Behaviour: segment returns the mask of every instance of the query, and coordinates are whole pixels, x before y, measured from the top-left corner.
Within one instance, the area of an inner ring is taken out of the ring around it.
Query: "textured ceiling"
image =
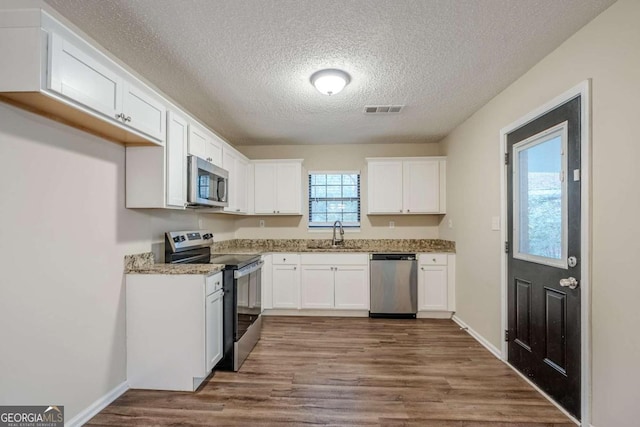
[[[615,1],[605,0],[232,0],[46,0],[51,6],[233,144],[285,144],[395,142],[429,142],[439,140],[594,17]],[[330,97],[318,93],[308,81],[311,74],[321,68],[341,68],[353,78],[343,92]],[[364,105],[405,104],[404,112],[394,115],[364,115]]]

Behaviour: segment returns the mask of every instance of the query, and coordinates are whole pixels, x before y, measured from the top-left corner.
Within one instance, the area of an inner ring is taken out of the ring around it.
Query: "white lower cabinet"
[[[368,310],[370,301],[369,294],[369,270],[368,263],[364,265],[337,265],[335,271],[335,309]]]
[[[301,265],[301,309],[329,309],[334,307],[334,300],[335,296],[334,289],[334,267],[327,265]]]
[[[205,330],[206,336],[206,371],[210,373],[214,366],[223,358],[223,331],[221,325],[223,325],[223,292],[214,292],[206,296],[206,308],[205,312],[206,322]],[[218,278],[221,282],[222,277]]]
[[[299,255],[295,254],[277,254],[272,256],[272,307],[280,309],[298,309],[300,301],[299,291],[300,289],[300,272],[298,268],[299,259]]]
[[[301,309],[308,309],[369,310],[369,276],[368,259],[366,254],[301,254]]]
[[[419,255],[418,288],[418,311],[439,311],[441,312],[454,311],[454,283],[453,279],[455,254],[440,254],[426,253]]]
[[[165,390],[195,391],[222,356],[222,291],[213,291],[217,287],[221,287],[222,273],[207,276],[199,275],[174,275],[128,274],[126,278],[126,328],[127,350],[127,381],[130,388]]]

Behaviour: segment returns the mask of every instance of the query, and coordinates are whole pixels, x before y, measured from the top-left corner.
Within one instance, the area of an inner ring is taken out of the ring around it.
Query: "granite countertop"
[[[455,242],[437,239],[346,239],[343,244],[336,248],[331,247],[331,239],[235,239],[214,243],[211,250],[213,255],[220,254],[258,254],[283,252],[304,253],[388,253],[398,252],[421,253],[431,252],[448,253],[455,253]]]
[[[155,263],[153,252],[130,255],[125,255],[125,274],[147,274],[170,275],[207,275],[215,273],[224,269],[224,264],[173,264]]]

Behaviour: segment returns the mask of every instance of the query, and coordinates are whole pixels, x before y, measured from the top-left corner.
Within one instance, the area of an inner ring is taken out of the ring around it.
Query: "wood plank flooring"
[[[288,317],[265,317],[261,339],[238,373],[217,372],[195,393],[129,390],[90,421],[88,425],[147,426],[193,425],[204,426],[282,426],[319,425],[342,426],[435,426],[440,427],[575,426],[570,420],[514,373],[450,320],[415,319],[411,320],[355,318]]]

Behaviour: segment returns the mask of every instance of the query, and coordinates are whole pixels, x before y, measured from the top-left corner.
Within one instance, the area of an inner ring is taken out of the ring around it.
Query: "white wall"
[[[439,154],[439,146],[433,143],[397,144],[391,142],[387,144],[314,145],[301,146],[294,145],[244,146],[236,147],[250,159],[286,159],[303,158],[303,216],[254,216],[240,219],[236,224],[238,228],[236,238],[291,238],[310,239],[331,238],[331,231],[321,232],[308,230],[308,186],[306,178],[308,171],[325,171],[356,170],[361,172],[361,225],[360,232],[347,234],[346,238],[363,239],[394,238],[438,238],[438,225],[442,215],[366,216],[367,196],[367,173],[365,157],[435,156]],[[265,228],[259,228],[259,220],[265,220]],[[389,228],[389,221],[395,221],[395,228]]]
[[[591,423],[597,427],[621,427],[638,425],[640,338],[637,333],[640,317],[637,307],[640,295],[635,264],[640,257],[640,222],[637,215],[640,210],[640,169],[638,163],[640,152],[637,123],[640,116],[640,2],[636,0],[620,0],[581,30],[461,125],[441,142],[448,159],[448,189],[449,213],[440,226],[441,237],[455,240],[457,249],[457,313],[464,321],[499,348],[500,344],[500,259],[502,252],[499,232],[490,231],[491,217],[500,213],[500,180],[499,133],[500,129],[586,79],[592,78],[593,160],[592,214],[593,222],[592,316],[593,332],[593,415]],[[454,229],[446,227],[448,218],[453,221]]]
[[[129,210],[124,208],[124,171],[125,151],[123,147],[55,122],[0,103],[0,326],[0,404],[62,404],[67,421],[126,379],[123,255],[153,251],[159,256],[163,251],[163,232],[172,229],[199,228],[198,217],[194,212],[170,212],[158,210]]]

